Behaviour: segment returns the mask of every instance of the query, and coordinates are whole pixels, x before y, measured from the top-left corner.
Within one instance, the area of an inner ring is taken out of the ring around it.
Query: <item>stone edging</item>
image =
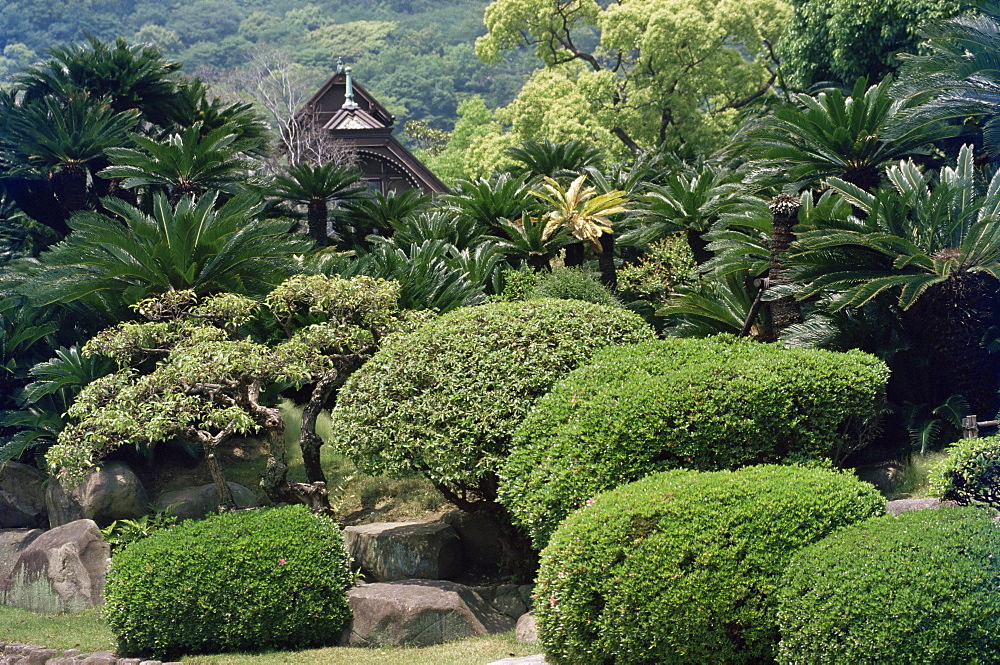
[[[63,651],[22,644],[7,644],[0,641],[0,665],[181,665],[180,661],[164,663],[158,660],[148,660],[140,658],[119,658],[109,652],[102,652],[90,654],[73,649]]]

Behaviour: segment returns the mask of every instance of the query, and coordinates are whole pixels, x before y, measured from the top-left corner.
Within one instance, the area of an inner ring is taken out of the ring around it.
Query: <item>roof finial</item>
[[[359,108],[358,104],[355,102],[354,97],[352,77],[352,71],[350,66],[345,67],[346,80],[345,99],[342,109],[355,109]]]
[[[335,74],[339,75],[344,73],[344,65],[342,57],[338,57]]]

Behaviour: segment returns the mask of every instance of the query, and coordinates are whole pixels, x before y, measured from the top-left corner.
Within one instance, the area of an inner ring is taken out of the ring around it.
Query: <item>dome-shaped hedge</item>
[[[653,339],[653,331],[637,316],[625,310],[578,301],[544,299],[524,302],[498,302],[452,311],[408,334],[393,337],[363,366],[353,374],[341,390],[331,417],[337,444],[365,472],[379,474],[421,473],[452,494],[451,499],[495,500],[495,472],[509,452],[510,435],[536,399],[548,391],[554,382],[587,360],[600,348]]]
[[[1000,661],[1000,530],[989,514],[979,508],[944,508],[888,516],[849,527],[794,555],[782,580],[778,615],[781,633],[778,661],[785,664],[922,665],[982,664]]]
[[[754,466],[731,472],[666,471],[602,494],[560,526],[543,552],[535,590],[535,612],[548,663],[571,665],[699,663],[732,665],[769,662],[777,649],[776,595],[786,562],[795,551],[843,527],[885,513],[885,501],[873,487],[845,473],[793,466]]]
[[[963,439],[949,447],[947,457],[938,464],[933,467],[929,475],[930,493],[942,499],[955,501],[961,505],[987,505],[1000,509],[1000,436]]]
[[[353,582],[340,531],[332,520],[309,513],[303,505],[227,513],[161,530],[120,550],[113,557],[106,589],[106,616],[122,655],[154,656],[161,658],[182,654],[291,648],[336,644],[350,617],[345,594]]]
[[[790,458],[838,458],[857,445],[859,425],[874,415],[883,393],[888,370],[882,361],[861,352],[837,353],[819,350],[791,349],[728,337],[704,339],[674,339],[599,351],[590,362],[562,379],[535,406],[515,433],[512,453],[501,470],[500,499],[540,549],[563,517],[599,492],[658,471],[674,468],[717,470],[762,463],[778,463]]]

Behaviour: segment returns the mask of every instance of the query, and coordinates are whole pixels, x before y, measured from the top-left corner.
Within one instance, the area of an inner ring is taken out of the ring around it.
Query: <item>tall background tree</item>
[[[858,77],[867,77],[874,82],[899,70],[901,62],[897,56],[901,53],[915,53],[924,49],[920,29],[924,24],[956,16],[976,4],[967,0],[881,0],[874,2],[859,0],[790,0],[794,13],[778,48],[784,83],[794,90],[806,91],[819,84],[851,86]]]
[[[488,32],[477,41],[477,54],[488,62],[498,61],[506,51],[525,44],[533,47],[545,67],[534,74],[513,103],[498,116],[516,137],[514,141],[584,139],[619,152],[666,145],[701,151],[720,145],[735,123],[739,110],[769,92],[777,77],[773,48],[790,14],[790,7],[781,0],[742,3],[722,2],[685,3],[629,0],[603,5],[591,0],[497,0],[486,9],[485,20]]]

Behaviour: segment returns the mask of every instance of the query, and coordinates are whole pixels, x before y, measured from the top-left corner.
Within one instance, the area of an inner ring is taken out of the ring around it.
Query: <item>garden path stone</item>
[[[409,579],[454,579],[462,574],[462,544],[455,530],[449,525],[439,522],[381,522],[347,527],[344,531],[345,548],[365,575],[374,582],[386,582]]]
[[[547,665],[543,654],[539,654],[535,655],[522,657],[507,658],[487,664],[488,665]]]
[[[353,616],[351,627],[346,631],[342,641],[346,646],[392,646],[397,645],[428,646],[470,637],[506,632],[514,628],[515,620],[499,613],[470,588],[456,583],[439,580],[406,580],[393,582],[367,584],[353,588],[348,593],[348,600]]]
[[[533,590],[533,585],[522,585],[507,584],[503,585],[477,586],[469,587],[498,612],[516,620],[531,609],[531,594]]]
[[[898,515],[904,512],[932,509],[958,507],[959,504],[953,501],[945,501],[935,498],[925,498],[921,499],[900,499],[887,502],[887,510],[889,514]]]

